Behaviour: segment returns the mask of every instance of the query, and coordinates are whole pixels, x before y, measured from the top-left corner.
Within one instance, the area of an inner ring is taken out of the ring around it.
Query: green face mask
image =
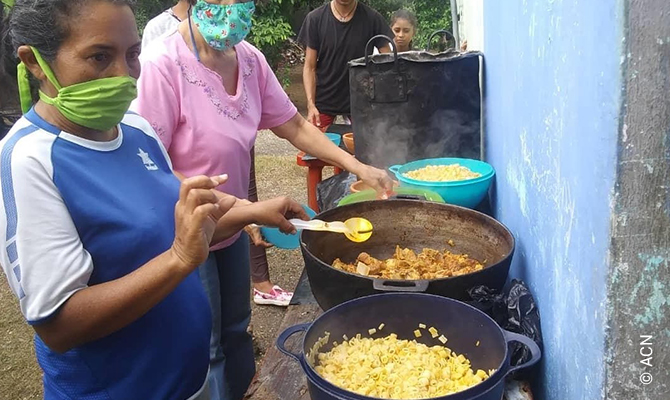
[[[52,99],[40,90],[39,95],[41,100],[57,108],[63,116],[72,122],[85,127],[101,131],[109,130],[121,122],[132,101],[137,97],[137,80],[128,76],[97,79],[64,87],[59,84],[51,69],[36,49],[32,49],[39,64],[49,81],[58,91],[58,95]],[[18,70],[18,82],[22,109],[24,113],[28,111],[32,105],[27,68],[22,62]]]

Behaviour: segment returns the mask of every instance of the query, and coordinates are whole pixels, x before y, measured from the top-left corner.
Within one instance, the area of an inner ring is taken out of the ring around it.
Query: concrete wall
[[[623,6],[620,0],[542,0],[510,1],[486,0],[484,6],[484,25],[486,76],[486,158],[497,170],[494,198],[494,211],[497,217],[511,229],[519,240],[511,274],[528,282],[539,303],[545,346],[540,376],[534,386],[536,398],[548,400],[592,400],[604,397],[607,282],[610,235],[610,218],[613,206],[622,87],[622,60]]]
[[[670,355],[667,348],[670,343],[670,59],[670,0],[632,0],[626,3],[625,50],[622,62],[625,89],[621,114],[618,169],[615,194],[609,287],[608,315],[610,320],[607,339],[607,367],[606,398],[613,400],[652,399],[670,399]]]

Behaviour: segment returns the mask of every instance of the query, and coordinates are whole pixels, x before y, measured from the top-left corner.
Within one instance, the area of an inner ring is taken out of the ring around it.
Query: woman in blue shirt
[[[195,270],[206,258],[211,244],[228,238],[250,223],[278,226],[287,233],[294,230],[287,217],[307,218],[299,204],[284,198],[249,205],[214,189],[226,182],[226,176],[198,176],[180,181],[172,171],[170,160],[150,125],[143,118],[126,110],[136,94],[136,80],[141,72],[138,58],[141,44],[129,0],[18,0],[3,25],[3,66],[19,60],[18,74],[24,115],[0,143],[0,262],[25,316],[36,332],[35,344],[38,361],[44,372],[44,398],[49,399],[205,399],[211,317],[207,299]],[[39,89],[39,100],[32,106],[30,89]]]

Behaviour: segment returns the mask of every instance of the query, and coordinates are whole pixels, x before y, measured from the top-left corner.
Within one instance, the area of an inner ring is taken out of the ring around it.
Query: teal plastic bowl
[[[474,208],[483,200],[487,193],[495,173],[494,168],[489,164],[479,160],[459,158],[435,158],[415,161],[402,165],[395,165],[390,167],[389,170],[396,175],[401,187],[407,187],[421,189],[427,189],[438,193],[447,203],[469,208]],[[473,171],[481,174],[481,176],[476,178],[465,180],[450,182],[434,182],[415,180],[404,176],[405,173],[431,165],[450,165],[452,164],[459,164]]]
[[[341,143],[342,139],[342,137],[340,134],[334,133],[325,133],[325,134],[335,145],[339,147]]]
[[[266,241],[281,249],[295,249],[299,247],[300,230],[294,235],[286,234],[282,233],[278,228],[261,227],[261,233]],[[303,207],[310,218],[314,218],[316,216],[316,212],[304,204]]]

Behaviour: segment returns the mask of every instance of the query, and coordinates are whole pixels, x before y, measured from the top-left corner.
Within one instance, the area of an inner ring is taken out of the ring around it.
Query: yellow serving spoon
[[[290,219],[289,221],[298,229],[314,231],[325,231],[337,233],[342,233],[351,241],[359,243],[367,241],[371,237],[373,229],[371,222],[366,219],[358,217],[350,218],[343,222],[339,221],[328,222],[316,219],[305,221],[298,219]]]

